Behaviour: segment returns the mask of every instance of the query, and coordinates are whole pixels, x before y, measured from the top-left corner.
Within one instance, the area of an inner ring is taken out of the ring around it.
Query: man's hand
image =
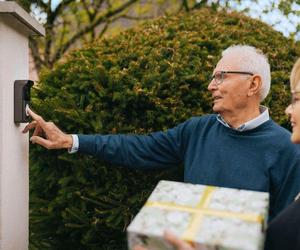
[[[196,249],[189,244],[178,238],[177,236],[170,232],[166,231],[164,234],[164,237],[166,241],[167,241],[178,250],[194,250]],[[141,246],[136,246],[132,249],[135,250],[150,250],[152,249],[148,249]]]
[[[54,149],[71,148],[73,143],[73,141],[72,136],[64,133],[53,123],[51,122],[47,122],[40,116],[35,113],[30,109],[28,108],[27,110],[29,115],[32,117],[33,121],[26,126],[22,132],[25,133],[32,129],[34,129],[33,135],[30,139],[31,143],[36,143],[48,149]]]

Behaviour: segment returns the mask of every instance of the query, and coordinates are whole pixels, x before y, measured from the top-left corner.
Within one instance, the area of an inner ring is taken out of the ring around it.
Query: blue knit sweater
[[[270,220],[291,202],[300,190],[300,155],[298,147],[290,142],[290,133],[271,120],[266,122],[254,129],[248,131],[240,132],[224,126],[216,120],[216,115],[207,115],[200,117],[195,117],[165,132],[156,132],[149,135],[79,135],[79,152],[96,156],[113,164],[123,165],[143,169],[158,167],[174,167],[184,163],[184,178],[185,182],[226,187],[270,192]]]

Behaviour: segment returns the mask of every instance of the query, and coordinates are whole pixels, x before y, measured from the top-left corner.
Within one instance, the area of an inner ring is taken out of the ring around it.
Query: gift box
[[[170,250],[174,248],[165,241],[163,235],[165,230],[169,230],[182,239],[192,244],[196,249],[215,250],[258,250],[263,249],[264,241],[264,235],[268,212],[269,198],[269,193],[210,186],[189,184],[169,181],[160,181],[152,193],[144,206],[131,223],[127,229],[128,245],[130,250],[137,245],[143,246],[150,250]]]

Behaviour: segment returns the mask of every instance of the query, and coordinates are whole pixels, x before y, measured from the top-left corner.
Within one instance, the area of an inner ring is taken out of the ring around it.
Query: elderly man
[[[259,105],[269,93],[270,85],[270,68],[267,58],[253,47],[240,45],[230,47],[222,53],[222,57],[214,70],[208,89],[211,93],[213,98],[213,109],[217,114],[195,117],[165,132],[158,132],[147,135],[66,135],[52,123],[45,122],[43,118],[28,110],[34,121],[25,127],[24,132],[35,128],[31,141],[50,149],[67,148],[72,151],[93,155],[114,164],[132,166],[141,169],[145,169],[153,167],[174,167],[184,162],[184,182],[270,192],[270,217],[271,219],[291,202],[300,189],[300,156],[298,150],[290,141],[290,133],[269,118],[268,108]],[[46,134],[45,139],[39,135]]]

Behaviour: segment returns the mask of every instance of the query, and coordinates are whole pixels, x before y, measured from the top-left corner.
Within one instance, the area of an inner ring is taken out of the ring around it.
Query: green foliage
[[[288,92],[284,86],[288,84],[288,75],[293,63],[300,54],[299,50],[292,42],[262,23],[235,13],[228,14],[207,9],[180,15],[176,17],[162,18],[127,31],[117,36],[87,46],[70,54],[63,63],[59,64],[51,71],[43,73],[40,83],[34,92],[33,108],[46,119],[52,121],[69,133],[103,133],[134,133],[143,134],[172,127],[190,117],[211,112],[211,102],[207,87],[210,76],[221,54],[222,50],[233,44],[249,44],[259,48],[268,55],[271,64],[273,81],[272,92],[264,103],[272,109],[271,115],[279,124],[287,125],[287,119],[283,112],[289,98]],[[48,151],[32,144],[30,154],[30,249],[126,249],[126,240],[125,229],[160,178],[182,180],[182,169],[149,171],[145,172],[109,165],[101,160],[77,154],[71,156],[64,151]]]

